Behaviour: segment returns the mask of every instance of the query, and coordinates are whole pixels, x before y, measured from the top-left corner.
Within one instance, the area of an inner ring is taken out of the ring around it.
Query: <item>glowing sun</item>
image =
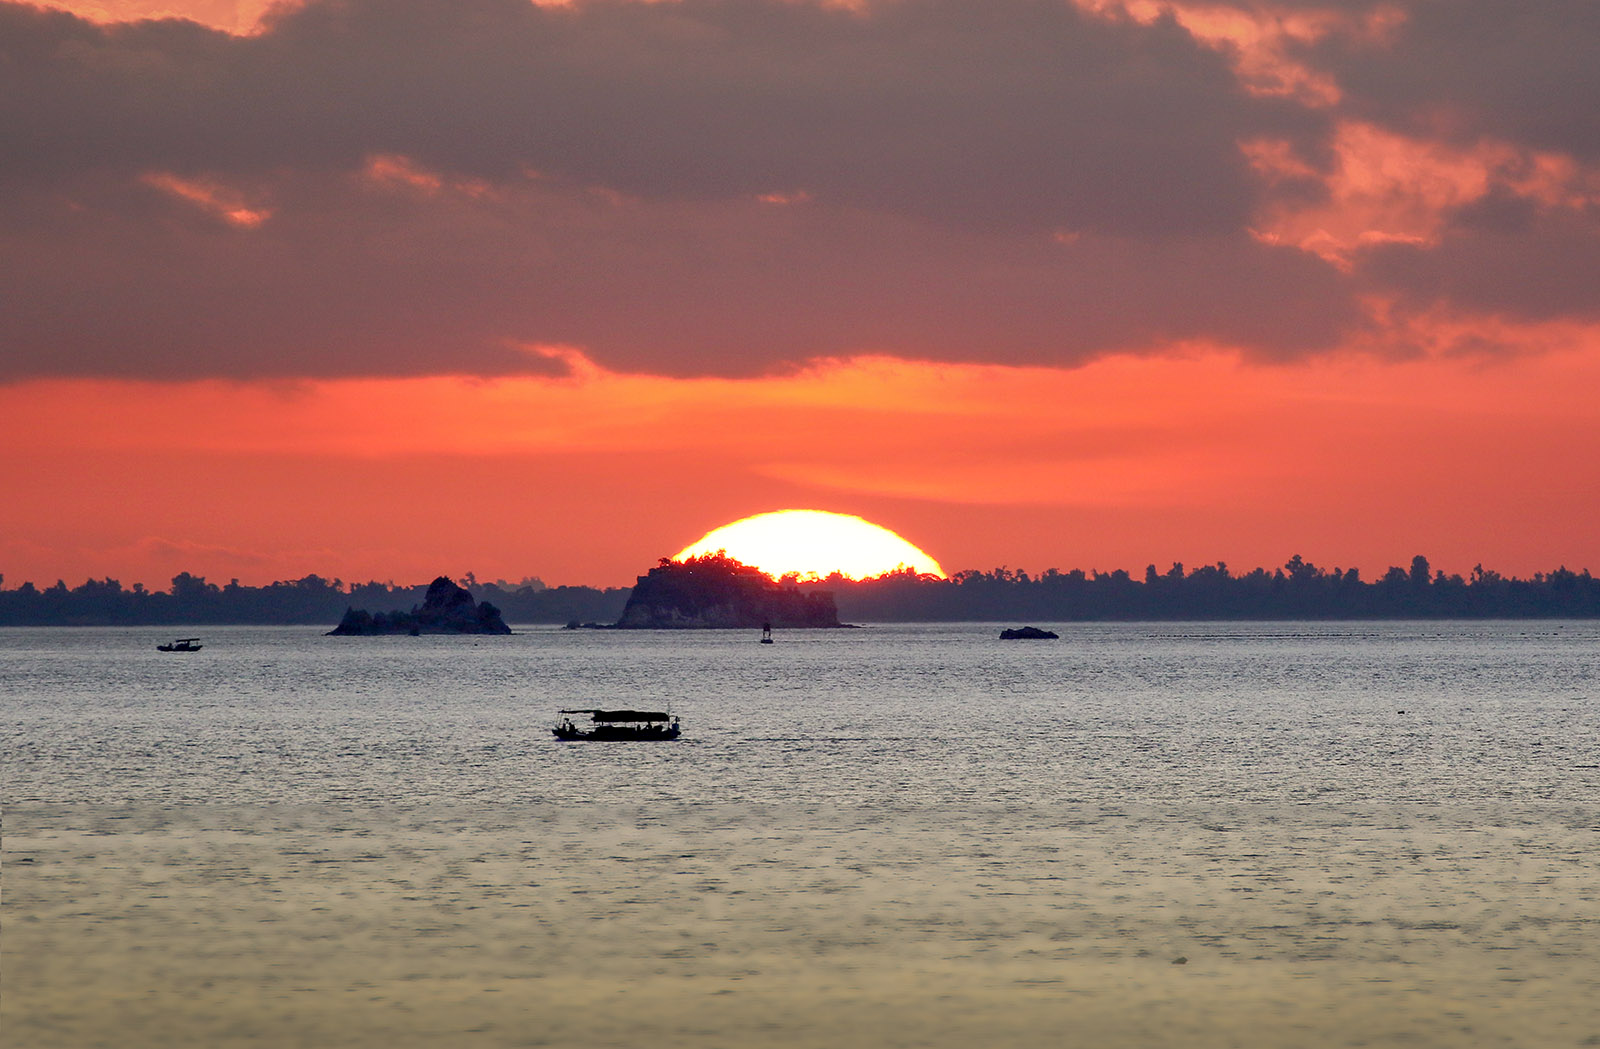
[[[836,571],[856,580],[891,572],[903,566],[924,575],[946,576],[936,559],[892,531],[856,516],[811,510],[784,510],[751,516],[717,528],[676,554],[675,561],[724,550],[729,557],[777,577],[789,574],[825,577]]]

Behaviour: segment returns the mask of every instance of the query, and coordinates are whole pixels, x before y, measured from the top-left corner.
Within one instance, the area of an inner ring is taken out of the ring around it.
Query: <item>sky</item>
[[[718,525],[759,512],[802,507],[857,515],[897,531],[951,570],[1281,565],[1292,556],[1373,576],[1420,553],[1448,572],[1600,568],[1600,70],[1600,6],[1591,0],[1163,3],[1150,0],[434,0],[96,0],[35,5],[0,3],[0,586],[106,577],[163,588],[178,571],[253,584],[308,575],[413,582],[439,575],[619,586]]]

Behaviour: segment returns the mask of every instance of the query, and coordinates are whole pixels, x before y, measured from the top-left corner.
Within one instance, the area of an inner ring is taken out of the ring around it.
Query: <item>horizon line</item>
[[[1240,571],[1220,560],[1190,567],[1183,561],[1170,561],[1167,571],[1159,571],[1151,561],[1139,572],[1126,568],[1047,568],[1034,572],[1001,564],[988,569],[967,568],[948,572],[945,577],[915,572],[903,566],[872,576],[854,578],[840,573],[768,576],[778,583],[790,579],[802,585],[827,582],[866,583],[907,573],[935,583],[957,583],[960,578],[976,575],[1030,582],[1079,574],[1091,579],[1123,574],[1142,586],[1153,572],[1157,579],[1188,578],[1211,570],[1235,580],[1258,572],[1292,579],[1295,565],[1319,578],[1354,573],[1362,584],[1375,583],[1396,570],[1410,574],[1420,561],[1427,568],[1429,585],[1440,578],[1470,583],[1479,578],[1529,583],[1540,577],[1566,572],[1582,577],[1591,574],[1588,566],[1572,569],[1566,563],[1522,577],[1504,574],[1479,562],[1467,573],[1448,573],[1435,567],[1425,555],[1414,555],[1412,568],[1390,564],[1379,574],[1367,578],[1361,566],[1323,568],[1295,554],[1286,563],[1269,568],[1259,565]],[[359,587],[382,587],[390,589],[426,588],[433,580],[409,583],[374,579],[351,581],[313,571],[297,578],[276,579],[265,583],[241,583],[236,575],[223,585],[184,569],[168,580],[169,589],[156,589],[139,579],[127,584],[112,576],[88,577],[75,588],[67,585],[63,576],[47,586],[26,578],[15,586],[8,586],[4,571],[0,573],[0,593],[15,593],[31,587],[39,593],[65,587],[69,592],[93,584],[115,584],[123,590],[170,594],[183,576],[220,589],[237,584],[240,589],[261,589],[318,579],[347,590]],[[515,592],[537,582],[540,589],[589,589],[599,591],[629,589],[635,584],[547,583],[535,574],[520,580],[480,580],[470,571],[458,577],[441,572],[432,578],[444,577],[469,588],[490,586]],[[672,558],[662,557],[660,562],[673,562]]]

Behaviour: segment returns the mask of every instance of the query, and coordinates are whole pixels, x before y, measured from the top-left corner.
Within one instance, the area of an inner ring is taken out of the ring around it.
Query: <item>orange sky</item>
[[[0,418],[7,447],[0,482],[13,497],[0,506],[0,559],[11,581],[104,576],[158,585],[180,570],[256,583],[317,572],[349,579],[418,579],[435,572],[616,586],[717,524],[764,509],[812,507],[855,513],[893,528],[953,567],[1141,569],[1145,563],[1277,565],[1297,552],[1324,566],[1360,566],[1369,576],[1424,552],[1441,568],[1466,572],[1476,563],[1523,575],[1559,565],[1600,566],[1594,522],[1600,515],[1600,337],[1516,361],[1469,356],[1392,362],[1351,354],[1286,365],[1252,364],[1220,349],[1150,358],[1112,357],[1074,370],[915,364],[881,358],[826,364],[792,376],[749,380],[671,379],[611,374],[578,359],[574,378],[353,380],[285,384],[41,381],[0,388]]]
[[[959,4],[747,0],[747,4],[571,5],[531,18],[519,0],[482,0],[471,19],[443,0],[310,0],[269,11],[265,0],[52,0],[53,16],[0,0],[0,63],[20,101],[0,111],[0,152],[18,159],[0,195],[0,586],[108,577],[162,588],[179,571],[255,584],[309,574],[413,582],[441,574],[617,586],[724,522],[776,508],[814,508],[858,515],[896,530],[952,570],[1280,565],[1293,555],[1375,576],[1421,552],[1449,572],[1600,568],[1600,144],[1593,139],[1592,62],[1600,19],[1542,0],[1514,10],[1483,0],[1446,5],[1078,0],[1076,9],[1012,0]],[[1535,66],[1547,94],[1516,88]]]

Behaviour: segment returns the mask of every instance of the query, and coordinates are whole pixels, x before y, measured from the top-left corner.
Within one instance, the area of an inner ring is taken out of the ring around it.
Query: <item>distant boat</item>
[[[589,724],[583,725],[575,724],[570,717],[564,717],[551,729],[556,738],[565,741],[636,741],[677,739],[680,734],[679,718],[667,712],[623,710],[578,709],[565,709],[558,712],[563,715],[589,715]]]
[[[168,644],[157,645],[157,650],[163,652],[198,652],[203,646],[199,643],[201,638],[179,638]]]

